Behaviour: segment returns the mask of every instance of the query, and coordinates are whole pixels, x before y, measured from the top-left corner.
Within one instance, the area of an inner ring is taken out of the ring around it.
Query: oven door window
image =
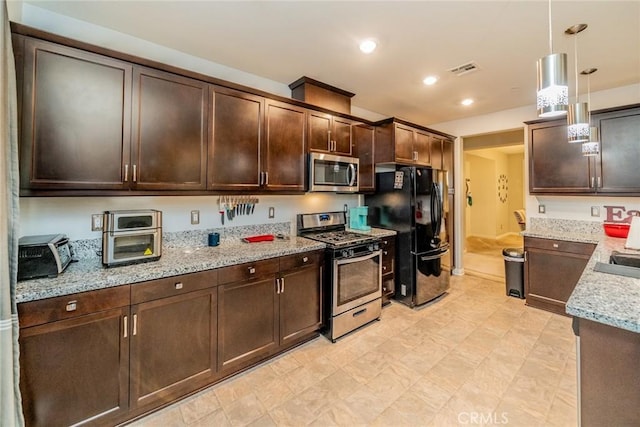
[[[115,260],[150,256],[155,255],[155,242],[157,233],[149,233],[132,235],[114,236],[113,252],[113,256]]]
[[[381,256],[379,250],[371,255],[355,258],[338,260],[334,261],[335,265],[334,278],[334,314],[338,314],[379,297],[381,293]]]

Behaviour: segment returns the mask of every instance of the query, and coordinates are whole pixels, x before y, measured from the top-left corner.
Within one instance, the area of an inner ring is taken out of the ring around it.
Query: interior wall
[[[469,163],[470,167],[470,185],[472,196],[472,205],[467,207],[467,214],[469,218],[470,227],[467,231],[467,237],[471,236],[491,238],[495,237],[496,200],[497,198],[494,183],[496,179],[496,161],[471,154],[465,153],[465,161]]]
[[[507,223],[507,231],[511,233],[516,233],[520,232],[520,228],[516,219],[513,213],[516,210],[525,209],[524,204],[524,153],[507,154],[507,175],[509,178],[509,192],[508,205],[509,217]]]

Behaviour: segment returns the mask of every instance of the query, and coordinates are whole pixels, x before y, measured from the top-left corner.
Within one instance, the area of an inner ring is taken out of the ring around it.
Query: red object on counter
[[[606,235],[612,237],[627,238],[630,228],[630,224],[626,223],[608,223],[603,223],[604,230]]]
[[[244,242],[251,243],[266,241],[272,241],[274,240],[274,236],[270,234],[268,235],[262,235],[246,237],[242,239]]]

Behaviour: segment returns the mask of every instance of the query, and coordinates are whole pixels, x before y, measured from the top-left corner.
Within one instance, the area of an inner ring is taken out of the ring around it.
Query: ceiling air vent
[[[471,61],[471,62],[466,63],[453,68],[449,69],[449,71],[457,76],[461,76],[469,73],[478,70],[478,66],[475,62]]]

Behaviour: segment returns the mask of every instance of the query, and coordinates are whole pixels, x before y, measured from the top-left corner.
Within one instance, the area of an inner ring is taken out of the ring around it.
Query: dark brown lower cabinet
[[[388,303],[395,294],[395,273],[394,275],[395,267],[395,236],[389,236],[381,239],[380,245],[382,252],[382,303],[384,304]]]
[[[579,366],[578,376],[580,421],[582,427],[601,426],[640,426],[640,356],[640,333],[630,331],[576,317],[579,340],[578,352]]]
[[[129,393],[129,341],[124,333],[123,324],[129,313],[128,306],[20,329],[20,349],[21,389],[26,426],[67,426],[85,422],[105,425],[127,412]]]
[[[558,314],[567,315],[565,311],[566,302],[573,291],[595,247],[595,244],[554,240],[528,237],[524,237],[525,261],[525,285],[526,305],[553,312]]]
[[[116,425],[154,410],[316,336],[322,323],[322,279],[323,251],[313,251],[239,265],[19,304],[21,389],[26,426]]]
[[[134,305],[131,310],[132,321],[131,344],[131,409],[148,408],[158,406],[199,388],[212,381],[216,372],[217,291],[214,287],[185,294],[169,297]]]

